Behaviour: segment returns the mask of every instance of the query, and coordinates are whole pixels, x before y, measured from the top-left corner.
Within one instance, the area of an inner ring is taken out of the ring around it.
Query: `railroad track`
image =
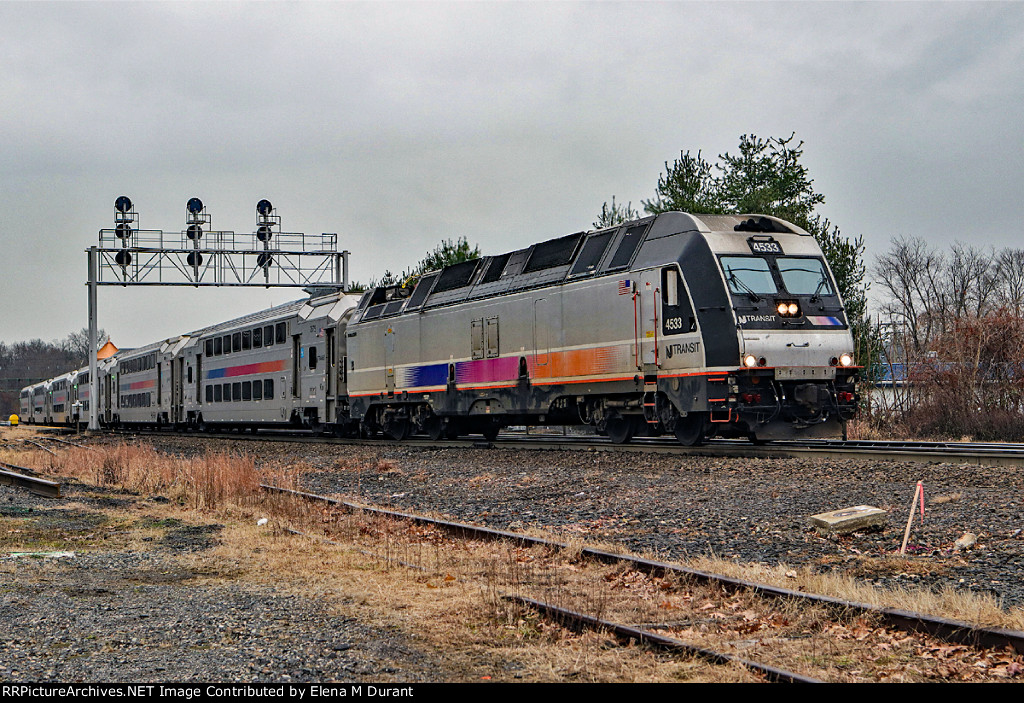
[[[631,444],[617,445],[604,437],[581,435],[532,435],[523,433],[505,432],[492,442],[472,438],[436,441],[417,437],[398,443],[402,446],[428,448],[473,448],[490,447],[512,449],[560,450],[571,449],[614,452],[644,452],[680,455],[752,458],[827,459],[862,459],[878,461],[904,461],[928,463],[957,463],[990,466],[1024,466],[1024,444],[885,441],[844,441],[838,440],[778,441],[756,446],[744,440],[712,440],[700,447],[686,447],[669,438],[635,438]],[[193,433],[135,429],[117,431],[118,435],[139,436],[178,436],[216,438],[234,440],[302,442],[378,446],[385,440],[341,438],[294,431],[262,430],[254,433],[226,432],[198,434]]]
[[[35,494],[50,498],[61,498],[60,483],[47,480],[35,475],[35,471],[27,468],[0,462],[0,484],[27,489]]]
[[[726,592],[748,592],[762,598],[796,603],[800,609],[821,608],[839,617],[868,616],[890,628],[929,635],[941,641],[982,649],[1008,649],[1024,655],[1024,632],[1004,629],[979,627],[966,622],[898,609],[880,607],[828,596],[803,592],[692,569],[674,564],[625,555],[587,547],[575,548],[567,544],[538,537],[359,504],[310,493],[269,485],[262,485],[263,490],[290,495],[384,518],[409,521],[418,525],[434,527],[459,537],[484,540],[504,540],[522,547],[541,547],[551,550],[577,550],[581,557],[606,564],[619,564],[646,575],[715,587]],[[814,681],[807,677],[746,659],[689,644],[651,630],[671,628],[671,626],[639,627],[604,620],[584,613],[517,595],[511,598],[556,620],[577,627],[597,627],[614,634],[669,649],[686,651],[711,661],[738,663],[773,681]]]

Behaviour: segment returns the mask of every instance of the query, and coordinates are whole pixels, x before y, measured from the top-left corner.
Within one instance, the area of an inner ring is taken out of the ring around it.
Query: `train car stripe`
[[[120,391],[122,392],[153,388],[156,386],[156,380],[154,379],[143,381],[139,381],[128,383],[124,383],[120,384]]]
[[[839,318],[828,316],[807,316],[806,319],[816,326],[841,326],[844,324]]]
[[[279,361],[262,362],[251,364],[209,370],[206,374],[207,380],[242,376],[265,373],[272,373],[285,370],[288,364],[287,360],[277,360]]]

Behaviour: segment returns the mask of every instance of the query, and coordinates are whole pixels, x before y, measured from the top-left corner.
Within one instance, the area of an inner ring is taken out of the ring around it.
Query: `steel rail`
[[[0,462],[0,466],[6,468],[0,470],[0,484],[23,488],[25,488],[38,495],[49,498],[61,498],[61,487],[59,483],[17,472],[27,472],[34,473],[32,470]],[[5,469],[14,469],[14,471],[9,471]]]
[[[89,446],[66,440],[61,439],[57,437],[43,436],[42,438],[46,440],[60,443],[78,448],[86,449],[91,451],[95,451],[95,448]]]
[[[866,441],[814,440],[805,441],[781,440],[757,446],[746,441],[713,440],[702,446],[690,447],[681,445],[673,439],[655,438],[635,438],[630,444],[614,444],[606,438],[591,436],[527,436],[504,433],[492,442],[481,439],[440,440],[435,442],[425,438],[406,439],[397,444],[407,447],[426,448],[488,448],[554,450],[577,449],[591,451],[658,453],[678,455],[743,458],[795,459],[852,459],[878,461],[901,461],[925,463],[953,463],[986,466],[1024,466],[1024,444],[1003,444],[904,442],[899,443]],[[227,432],[195,434],[191,433],[132,429],[117,432],[133,436],[183,436],[242,441],[288,441],[302,443],[310,442],[357,446],[381,446],[381,440],[332,437],[291,430],[263,430],[245,435]]]
[[[1024,631],[979,627],[966,622],[893,608],[886,608],[822,595],[806,593],[671,564],[592,548],[585,547],[580,550],[581,555],[606,563],[626,563],[639,570],[656,575],[675,575],[706,583],[711,583],[733,590],[750,590],[762,596],[788,599],[843,610],[866,613],[877,616],[884,622],[901,630],[924,632],[943,640],[980,648],[994,648],[1011,647],[1018,653],[1024,654]],[[305,499],[320,501],[351,510],[438,527],[451,532],[483,539],[501,539],[522,545],[539,546],[557,549],[570,549],[567,544],[518,533],[431,518],[424,516],[358,504],[325,496],[266,484],[259,484],[264,490],[297,496]]]
[[[56,456],[55,452],[49,448],[41,444],[30,439],[22,439],[21,441],[32,445],[54,456]]]
[[[608,631],[621,639],[630,639],[664,650],[688,653],[716,664],[739,664],[773,682],[794,683],[823,683],[821,680],[804,676],[761,663],[689,644],[680,640],[652,632],[648,630],[612,622],[571,610],[518,595],[504,595],[506,600],[533,608],[555,621],[577,631],[586,628]]]

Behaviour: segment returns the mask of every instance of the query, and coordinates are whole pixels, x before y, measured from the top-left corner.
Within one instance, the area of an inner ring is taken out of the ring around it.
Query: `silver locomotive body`
[[[517,252],[460,263],[422,277],[413,291],[382,287],[366,294],[348,327],[348,385],[353,419],[398,439],[416,430],[437,436],[479,432],[489,437],[508,424],[591,424],[617,441],[627,441],[635,434],[675,433],[681,442],[694,445],[713,433],[762,439],[838,435],[855,408],[852,361],[852,340],[835,285],[814,239],[804,231],[774,218],[728,216],[702,217],[670,212],[608,229],[562,237]],[[747,291],[750,284],[765,289],[760,293]]]

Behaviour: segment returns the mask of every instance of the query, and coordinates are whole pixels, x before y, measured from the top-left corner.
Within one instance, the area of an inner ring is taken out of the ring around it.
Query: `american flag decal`
[[[618,295],[624,295],[632,293],[632,281],[628,279],[618,280],[617,291]]]

